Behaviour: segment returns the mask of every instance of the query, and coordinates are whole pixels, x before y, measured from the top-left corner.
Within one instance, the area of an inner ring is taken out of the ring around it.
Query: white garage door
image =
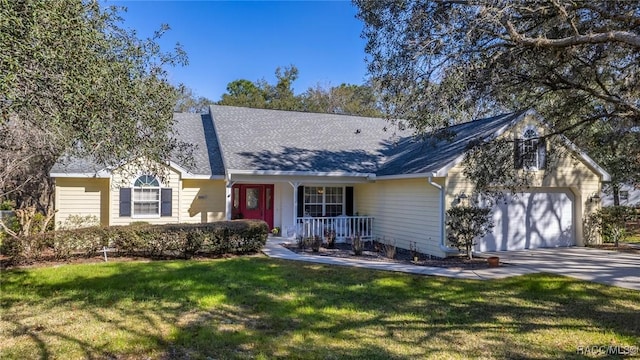
[[[569,190],[550,192],[546,191],[536,191],[507,196],[505,200],[500,200],[493,210],[492,215],[495,225],[491,233],[479,241],[475,248],[479,252],[487,251],[516,250],[549,247],[558,247],[571,246],[575,244],[573,213],[574,196]]]

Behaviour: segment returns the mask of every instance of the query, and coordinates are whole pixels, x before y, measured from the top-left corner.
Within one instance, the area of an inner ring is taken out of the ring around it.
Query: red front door
[[[270,229],[273,228],[273,214],[274,192],[274,186],[262,184],[240,184],[234,186],[232,204],[234,205],[233,216],[235,218],[255,219],[264,220],[269,225]]]

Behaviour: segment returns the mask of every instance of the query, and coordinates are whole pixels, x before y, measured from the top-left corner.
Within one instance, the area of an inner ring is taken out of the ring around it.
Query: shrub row
[[[207,255],[244,254],[258,251],[265,245],[269,229],[265,222],[254,220],[234,220],[200,224],[132,225],[128,226],[96,227],[57,231],[19,238],[6,238],[0,250],[7,257],[10,265],[22,264],[40,260],[51,254],[57,259],[66,259],[72,256],[94,256],[106,246],[123,256],[140,256],[154,258],[169,257],[190,258],[197,254]]]
[[[586,218],[584,222],[584,230],[585,240],[587,244],[596,244],[602,241],[614,243],[618,246],[618,243],[625,240],[628,235],[627,226],[627,222],[631,221],[637,218],[637,209],[627,206],[611,206],[604,207],[593,213]]]

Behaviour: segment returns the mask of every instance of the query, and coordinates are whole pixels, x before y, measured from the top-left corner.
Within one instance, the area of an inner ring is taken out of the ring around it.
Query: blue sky
[[[121,14],[124,19],[123,27],[136,30],[139,37],[151,36],[163,22],[169,24],[171,30],[163,36],[161,44],[164,49],[171,49],[176,42],[180,42],[189,56],[189,65],[170,69],[170,79],[174,84],[182,83],[194,90],[196,94],[217,101],[225,91],[227,83],[237,79],[246,79],[253,81],[264,78],[270,83],[275,83],[275,68],[294,64],[299,70],[299,78],[293,85],[294,91],[298,94],[315,85],[336,86],[342,83],[362,84],[366,79],[365,42],[360,36],[363,24],[355,16],[357,9],[347,1],[115,1],[106,0],[102,4],[128,7],[128,11]]]

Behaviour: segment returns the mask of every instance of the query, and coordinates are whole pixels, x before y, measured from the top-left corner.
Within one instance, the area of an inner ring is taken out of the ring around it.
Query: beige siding
[[[109,198],[109,179],[83,178],[57,178],[55,181],[55,207],[56,211],[55,218],[55,226],[58,228],[66,224],[67,219],[72,215],[83,216],[95,216],[102,226],[106,226],[109,222],[108,212]]]
[[[174,169],[168,168],[161,186],[164,188],[169,187],[173,189],[172,194],[172,217],[161,217],[159,216],[151,218],[147,217],[142,218],[132,217],[120,217],[119,212],[119,208],[120,196],[119,191],[120,187],[131,187],[133,183],[142,173],[137,172],[133,168],[125,168],[114,171],[112,175],[111,198],[110,205],[110,225],[126,225],[138,221],[143,221],[152,224],[179,223],[179,219],[180,175]]]
[[[576,155],[562,144],[548,142],[547,146],[548,150],[548,162],[553,158],[553,162],[547,171],[541,170],[536,172],[531,187],[543,189],[548,188],[562,188],[570,190],[575,196],[574,221],[576,232],[576,240],[578,245],[583,245],[582,224],[586,215],[596,210],[598,205],[588,201],[593,195],[599,193],[601,184],[599,175]],[[445,208],[448,209],[455,204],[456,196],[462,193],[469,194],[473,193],[473,184],[464,177],[462,164],[458,164],[448,172],[446,191]],[[532,118],[522,122],[503,135],[512,139],[521,138],[524,127],[531,125],[536,125],[540,135],[544,135],[544,128]]]
[[[354,190],[355,206],[359,214],[374,216],[374,237],[382,239],[395,240],[397,246],[409,250],[411,242],[415,242],[420,252],[440,256],[445,256],[439,247],[440,235],[440,218],[438,210],[439,202],[439,190],[429,184],[426,179],[396,180],[383,180],[368,184],[356,185]]]
[[[369,183],[367,184],[359,184],[354,186],[354,211],[361,215],[366,215],[375,216],[376,220],[380,216],[380,212],[378,202],[380,201],[377,194],[376,188],[379,183]],[[378,225],[374,223],[374,226]]]
[[[181,197],[180,202],[180,221],[184,223],[195,223],[217,221],[225,219],[225,209],[226,203],[225,199],[226,189],[224,180],[189,180],[187,179],[182,181]]]

